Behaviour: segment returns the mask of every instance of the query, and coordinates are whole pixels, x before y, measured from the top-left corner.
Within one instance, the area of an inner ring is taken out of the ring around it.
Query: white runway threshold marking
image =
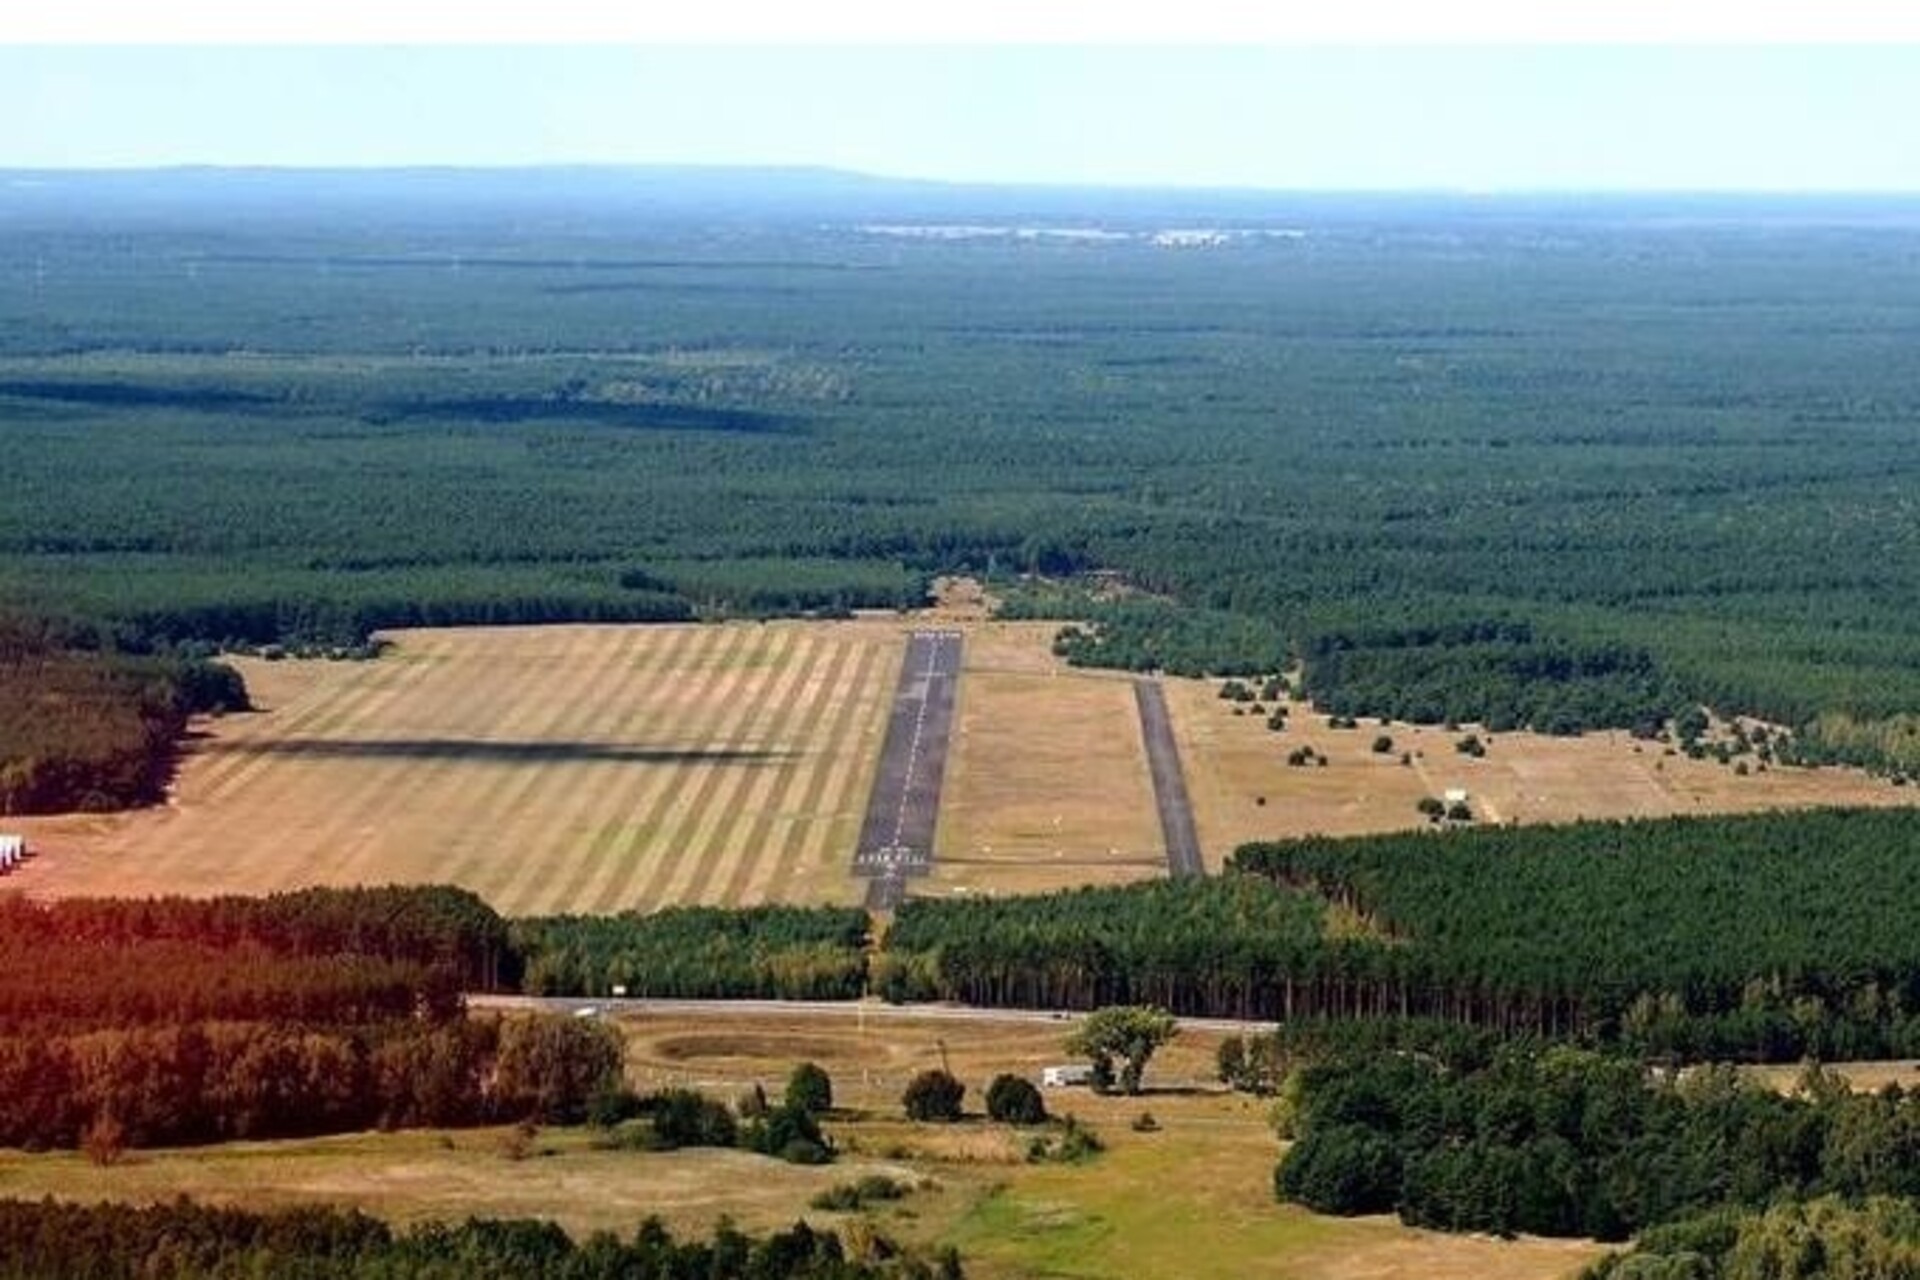
[[[888,910],[904,898],[906,877],[928,875],[933,858],[933,841],[952,722],[963,637],[954,631],[916,631],[911,635],[854,862],[854,873],[869,879],[868,905]]]

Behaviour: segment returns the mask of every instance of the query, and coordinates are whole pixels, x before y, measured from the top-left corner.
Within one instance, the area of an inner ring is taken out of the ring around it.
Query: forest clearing
[[[906,636],[929,616],[968,636],[932,876],[911,883],[918,896],[1005,894],[1156,878],[1167,869],[1129,676],[1069,668],[1049,649],[1055,623],[986,621],[940,613],[765,623],[543,626],[394,632],[383,656],[368,662],[236,659],[262,711],[201,722],[165,806],[120,814],[17,819],[38,853],[18,883],[33,894],[261,893],[310,884],[453,882],[511,914],[652,909],[675,904],[858,903],[864,890],[850,866]],[[1418,801],[1464,789],[1480,822],[1532,822],[1912,802],[1919,793],[1853,769],[1777,767],[1748,775],[1610,730],[1577,737],[1487,734],[1483,756],[1456,750],[1472,727],[1329,727],[1328,718],[1296,703],[1283,731],[1220,700],[1215,681],[1164,680],[1209,867],[1247,840],[1389,832],[1426,826]],[[1286,756],[1305,745],[1328,761],[1296,768]]]

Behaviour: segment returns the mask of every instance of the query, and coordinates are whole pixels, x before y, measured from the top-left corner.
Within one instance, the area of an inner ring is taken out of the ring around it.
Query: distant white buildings
[[[1214,229],[1169,229],[1153,233],[1149,241],[1153,246],[1164,248],[1206,248],[1217,247],[1227,244],[1231,238],[1231,233]]]
[[[875,224],[858,225],[852,229],[863,235],[906,240],[949,242],[988,240],[1093,244],[1140,243],[1163,249],[1208,249],[1246,241],[1304,239],[1308,232],[1294,228],[1169,228],[1153,231],[1124,231],[1094,226],[982,224]]]

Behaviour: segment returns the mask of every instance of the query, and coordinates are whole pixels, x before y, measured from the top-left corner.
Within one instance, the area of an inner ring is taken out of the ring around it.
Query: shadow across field
[[[391,403],[379,411],[384,417],[450,419],[495,424],[566,422],[635,429],[725,432],[749,434],[803,434],[806,425],[797,417],[741,408],[716,408],[679,403],[653,402],[630,403],[602,401],[573,397],[493,396]]]
[[[308,757],[318,759],[401,759],[520,763],[601,762],[672,765],[712,763],[756,765],[777,763],[793,758],[793,752],[750,749],[682,749],[645,747],[613,743],[549,741],[508,741],[448,738],[356,739],[282,738],[264,742],[218,741],[195,745],[194,753]]]

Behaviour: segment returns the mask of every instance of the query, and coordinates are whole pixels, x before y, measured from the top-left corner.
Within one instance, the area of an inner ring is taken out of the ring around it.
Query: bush
[[[1322,1213],[1353,1215],[1392,1212],[1398,1202],[1402,1176],[1400,1154],[1392,1142],[1360,1126],[1338,1125],[1316,1128],[1297,1142],[1275,1170],[1275,1192],[1278,1199],[1296,1202]]]
[[[996,1121],[1018,1125],[1031,1125],[1045,1123],[1047,1116],[1044,1100],[1038,1089],[1026,1078],[1011,1074],[1002,1074],[995,1077],[989,1086],[986,1095],[986,1106],[989,1117]]]
[[[801,1108],[783,1104],[769,1109],[764,1116],[750,1123],[742,1134],[741,1146],[796,1164],[820,1164],[832,1162],[833,1151],[823,1134],[813,1113]]]
[[[738,1140],[738,1127],[733,1116],[724,1105],[692,1090],[670,1089],[651,1096],[647,1101],[655,1132],[663,1147],[733,1147]]]
[[[590,1100],[587,1107],[587,1122],[597,1128],[611,1129],[642,1114],[645,1108],[643,1101],[635,1091],[623,1085],[600,1090]]]
[[[109,1112],[103,1111],[88,1125],[81,1138],[81,1148],[93,1165],[103,1168],[113,1166],[122,1158],[126,1147],[126,1132],[124,1126]]]
[[[883,1175],[867,1175],[854,1182],[840,1183],[814,1196],[809,1203],[812,1208],[828,1211],[843,1212],[857,1211],[871,1204],[902,1199],[912,1191],[911,1186]]]
[[[1030,1163],[1080,1163],[1104,1151],[1104,1145],[1092,1131],[1079,1123],[1073,1116],[1067,1116],[1056,1135],[1042,1135],[1034,1137],[1028,1147],[1027,1158]]]
[[[957,1121],[962,1117],[962,1101],[966,1087],[945,1069],[930,1069],[915,1077],[904,1092],[902,1101],[907,1117],[915,1121],[947,1123]]]
[[[1391,736],[1382,734],[1375,737],[1371,745],[1371,750],[1377,754],[1390,754],[1394,748],[1394,742]]]
[[[825,1114],[833,1108],[833,1094],[831,1078],[825,1070],[811,1062],[804,1062],[795,1067],[789,1078],[785,1093],[785,1106],[815,1115]]]

